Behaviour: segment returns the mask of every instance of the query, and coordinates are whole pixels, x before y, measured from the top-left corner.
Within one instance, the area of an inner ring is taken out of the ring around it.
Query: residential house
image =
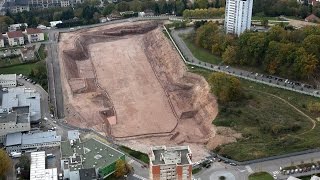
[[[305,19],[306,22],[319,22],[320,20],[320,18],[316,16],[313,14],[312,14],[307,17]]]
[[[8,38],[9,47],[10,46],[23,45],[24,43],[24,36],[22,32],[23,31],[14,31],[12,32],[7,32],[6,34]]]
[[[31,43],[35,42],[44,41],[44,34],[41,29],[35,28],[27,28],[24,33],[27,35],[28,42]]]
[[[0,47],[4,47],[4,38],[2,34],[0,34]]]

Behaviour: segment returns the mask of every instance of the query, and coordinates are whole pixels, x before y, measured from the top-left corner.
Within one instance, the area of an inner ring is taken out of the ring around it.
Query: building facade
[[[192,180],[192,154],[190,148],[187,146],[168,147],[164,146],[157,146],[151,148],[151,152],[149,153],[150,163],[150,180]]]
[[[5,46],[4,42],[4,38],[2,34],[0,34],[0,47],[4,47]]]
[[[32,152],[31,155],[30,175],[30,180],[58,180],[58,177],[57,168],[48,169],[44,168],[46,167],[46,158],[45,151],[40,151],[38,152]]]
[[[9,134],[6,136],[6,140],[4,144],[5,144],[7,153],[16,152],[22,152],[35,151],[39,149],[39,148],[50,147],[60,146],[61,140],[61,136],[57,136],[56,131],[53,131],[49,132],[39,132],[19,133],[21,132]]]
[[[25,28],[25,33],[27,37],[29,43],[37,42],[42,41],[44,41],[44,34],[41,29],[33,28],[27,28],[26,30]]]
[[[22,32],[23,31],[15,31],[11,32],[7,32],[6,34],[8,38],[8,42],[9,46],[13,46],[22,45],[24,44],[24,36]]]
[[[12,87],[16,87],[17,84],[16,81],[17,83],[16,78],[16,74],[0,74],[0,86],[5,88]]]
[[[253,2],[253,1],[254,0],[226,0],[225,19],[225,29],[226,33],[235,34],[239,36],[242,33],[247,30],[250,30],[251,24]]]

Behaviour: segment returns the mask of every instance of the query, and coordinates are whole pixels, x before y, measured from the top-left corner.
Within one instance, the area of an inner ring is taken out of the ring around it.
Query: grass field
[[[320,130],[318,125],[312,130],[312,122],[296,110],[281,100],[265,93],[269,93],[275,95],[284,99],[314,119],[320,115],[309,112],[306,106],[309,102],[316,102],[320,99],[309,96],[256,83],[240,79],[244,91],[245,97],[241,102],[231,103],[224,105],[219,104],[219,113],[217,117],[212,123],[218,126],[225,126],[234,129],[238,132],[242,133],[243,138],[234,143],[228,144],[218,147],[215,151],[221,154],[237,160],[242,161],[271,156],[320,147],[320,142],[317,140],[319,135],[317,135]],[[191,72],[199,74],[207,78],[213,72],[199,68],[189,68]]]
[[[221,58],[214,55],[209,51],[208,50],[197,47],[192,41],[192,38],[186,37],[182,37],[187,46],[195,57],[200,60],[204,62],[207,62],[213,64],[218,64],[222,62],[222,60]]]
[[[249,176],[249,180],[273,180],[273,178],[269,173],[265,172],[260,172],[252,174]]]
[[[261,19],[273,20],[278,21],[279,19],[279,17],[262,17],[258,16],[254,16],[253,15],[252,20],[263,20]]]
[[[0,73],[3,74],[18,74],[29,75],[32,69],[36,66],[37,62],[35,63],[22,64],[8,67],[1,67],[0,69]]]
[[[138,159],[147,164],[149,164],[149,158],[147,154],[142,153],[138,151],[133,150],[125,146],[119,146],[120,150],[121,150],[134,157]]]

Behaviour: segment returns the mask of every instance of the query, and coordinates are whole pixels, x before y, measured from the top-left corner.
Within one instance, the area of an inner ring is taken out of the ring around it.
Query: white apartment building
[[[41,151],[39,152],[32,152],[31,155],[30,175],[30,180],[58,180],[58,177],[57,168],[48,169],[44,168],[46,167],[46,158],[45,151]]]
[[[24,43],[24,36],[22,32],[23,31],[14,31],[12,32],[7,32],[6,34],[8,38],[8,42],[10,46],[23,45]]]
[[[35,28],[27,28],[24,33],[26,34],[29,44],[30,43],[42,41],[44,41],[44,34],[41,29]]]
[[[253,4],[253,0],[226,0],[225,21],[225,29],[226,33],[235,34],[239,36],[242,33],[246,30],[249,30],[251,25],[252,10]]]
[[[17,84],[16,81],[17,83],[16,78],[16,74],[0,74],[0,85],[2,88],[15,87],[16,87]]]

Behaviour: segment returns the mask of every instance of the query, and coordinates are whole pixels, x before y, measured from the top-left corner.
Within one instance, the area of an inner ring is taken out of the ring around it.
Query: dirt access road
[[[217,114],[217,102],[210,92],[210,88],[207,83],[202,77],[188,72],[180,57],[163,33],[160,25],[155,22],[129,22],[115,25],[107,25],[101,27],[60,34],[59,53],[62,71],[62,78],[68,123],[85,128],[90,128],[104,135],[111,136],[120,143],[145,152],[153,145],[174,145],[181,144],[190,145],[196,156],[205,154],[203,147],[217,134],[211,123]]]

